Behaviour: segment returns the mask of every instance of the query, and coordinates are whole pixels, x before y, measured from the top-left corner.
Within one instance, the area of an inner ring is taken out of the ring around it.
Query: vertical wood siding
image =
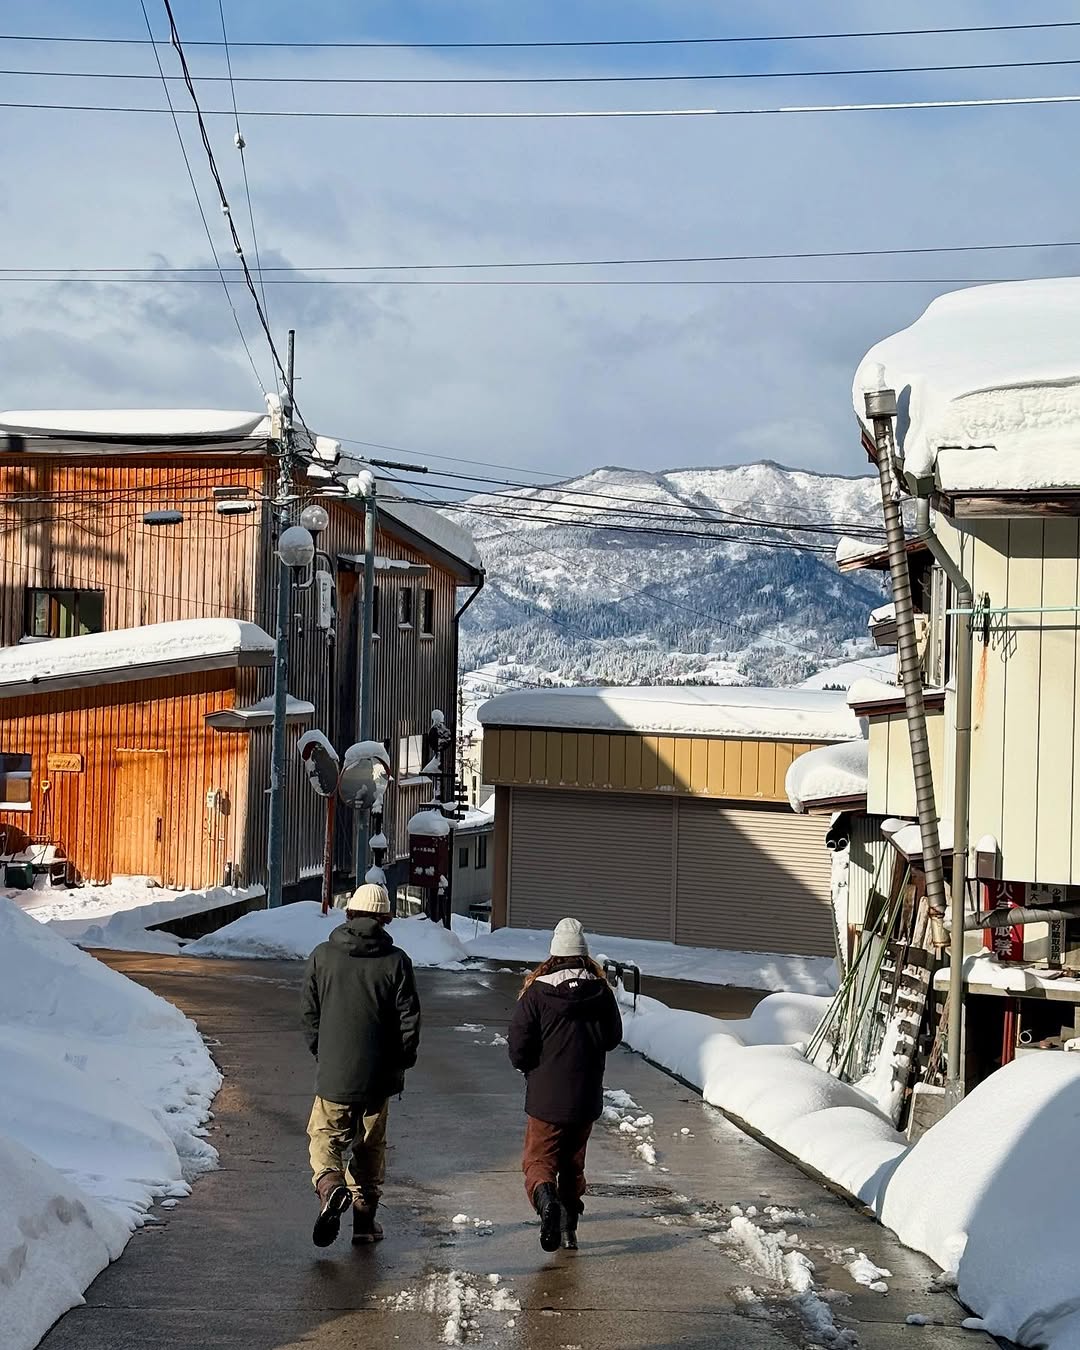
[[[243,852],[243,823],[246,804],[247,740],[245,733],[217,732],[205,725],[205,715],[235,704],[235,671],[211,672],[0,700],[0,751],[32,755],[31,812],[0,811],[0,827],[14,841],[22,831],[33,839],[62,845],[81,879],[106,883],[113,875],[114,836],[133,825],[119,813],[116,762],[118,750],[162,751],[165,797],[160,860],[162,883],[174,887],[197,887],[221,881],[226,861],[236,861],[246,870]],[[53,772],[47,767],[49,753],[83,754],[83,772]],[[222,793],[229,809],[211,815],[205,804],[210,791]]]
[[[905,714],[899,712],[869,718],[869,773],[866,812],[870,814],[884,816],[913,817],[917,815],[908,726]],[[926,720],[933,780],[939,815],[947,817],[951,814],[951,799],[947,796],[944,771],[945,739],[945,715],[941,708],[928,708]]]

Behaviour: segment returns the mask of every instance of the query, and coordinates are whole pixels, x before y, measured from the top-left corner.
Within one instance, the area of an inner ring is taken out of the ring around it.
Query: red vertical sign
[[[984,946],[992,950],[999,960],[1017,962],[1024,959],[1024,938],[1022,926],[1014,925],[1010,927],[984,929]],[[1026,884],[1004,881],[982,882],[985,901],[988,909],[1004,906],[1015,908],[1023,905],[1026,898]]]

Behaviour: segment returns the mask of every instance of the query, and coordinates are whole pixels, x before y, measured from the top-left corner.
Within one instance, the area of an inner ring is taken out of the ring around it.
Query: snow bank
[[[734,687],[649,686],[616,688],[600,686],[519,691],[499,695],[482,706],[477,714],[482,725],[573,728],[662,734],[829,741],[849,740],[860,733],[842,693],[818,690]]]
[[[98,684],[110,677],[117,681],[138,678],[139,668],[181,662],[194,662],[225,658],[238,658],[243,654],[273,654],[273,639],[254,623],[221,618],[176,621],[50,640],[46,642],[0,648],[0,689],[96,675]]]
[[[245,888],[217,887],[178,892],[151,885],[145,877],[118,877],[106,885],[75,888],[3,892],[14,904],[61,936],[84,947],[97,947],[128,951],[177,952],[182,941],[170,933],[147,931],[152,926],[262,897],[262,886]]]
[[[1072,1188],[1065,1183],[1075,1151],[1076,1121],[1080,1114],[1080,1056],[1049,1052],[1027,1055],[991,1076],[912,1146],[864,1094],[805,1061],[800,1048],[812,1034],[828,1001],[796,995],[775,995],[761,1002],[747,1021],[723,1021],[640,998],[635,1012],[627,995],[621,995],[626,1043],[700,1088],[707,1101],[733,1115],[868,1205],[908,1245],[924,1252],[957,1279],[960,1298],[980,1315],[966,1324],[1025,1345],[1070,1350],[1080,1347],[1080,1300],[1076,1295],[1076,1272],[1080,1257],[1080,1226]],[[1002,1234],[1008,1234],[1009,1251],[1034,1254],[1019,1260],[1002,1253]]]
[[[31,1350],[61,1314],[84,1302],[83,1291],[103,1268],[120,1255],[130,1235],[126,1224],[90,1195],[73,1193],[71,1182],[39,1157],[0,1134],[0,1311],[7,1350]]]
[[[29,1350],[52,1320],[81,1300],[81,1289],[120,1251],[155,1199],[187,1195],[192,1179],[216,1164],[216,1154],[201,1135],[221,1078],[193,1023],[170,1004],[83,953],[5,899],[0,899],[0,1154],[0,1304],[7,1348]]]
[[[671,1009],[651,998],[640,998],[635,1012],[628,998],[623,997],[624,1039],[629,1045],[698,1087],[707,1101],[731,1113],[867,1203],[874,1204],[883,1183],[905,1150],[906,1141],[865,1095],[804,1060],[800,1047],[808,1041],[828,1005],[828,999],[780,993],[764,1000],[746,1021],[725,1021],[700,1014]]]
[[[795,811],[804,813],[808,805],[840,799],[865,797],[868,784],[868,740],[857,741],[821,747],[803,754],[793,761],[786,774],[785,787],[790,804]]]
[[[592,955],[636,963],[644,975],[702,983],[773,991],[794,990],[809,994],[829,994],[836,987],[835,962],[830,958],[696,948],[665,942],[630,939],[610,935],[589,934]],[[538,963],[548,957],[551,930],[500,928],[466,943],[468,956],[483,959]]]
[[[319,902],[298,902],[273,909],[250,913],[214,933],[186,946],[183,950],[184,956],[244,959],[303,960],[345,920],[345,911],[333,909],[324,917]],[[407,953],[416,966],[458,968],[466,955],[465,946],[453,932],[422,917],[395,919],[388,930],[395,944]]]
[[[972,287],[936,298],[912,326],[877,343],[860,363],[853,382],[855,413],[865,422],[864,391],[885,385],[896,390],[899,399],[898,440],[908,474],[921,479],[935,476],[944,491],[1020,491],[1080,487],[1080,278],[1070,277]]]

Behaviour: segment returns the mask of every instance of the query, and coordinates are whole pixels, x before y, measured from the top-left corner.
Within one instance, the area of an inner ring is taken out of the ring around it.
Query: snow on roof
[[[903,698],[903,691],[896,685],[872,679],[858,679],[850,687],[847,693],[847,703],[851,707],[877,703],[891,703]]]
[[[1018,492],[1048,490],[1080,490],[1080,278],[1070,277],[972,287],[936,298],[910,327],[879,342],[865,356],[854,377],[853,399],[858,417],[865,421],[864,390],[893,387],[900,403],[896,434],[909,478],[935,479],[944,492]]]
[[[274,705],[273,695],[269,695],[251,704],[222,710],[209,714],[206,718],[207,723],[220,729],[248,729],[271,725],[273,721]],[[306,722],[311,720],[315,713],[314,703],[287,695],[286,706],[286,722]]]
[[[848,689],[858,680],[867,679],[877,682],[889,682],[895,679],[897,666],[895,653],[855,659],[821,669],[798,686],[804,689],[822,689],[826,687]]]
[[[420,810],[409,819],[406,832],[410,835],[439,838],[449,836],[451,829],[451,822],[436,806]]]
[[[874,542],[843,536],[838,542],[835,552],[835,560],[838,565],[843,563],[875,557],[881,552],[882,546],[880,541]]]
[[[896,621],[896,609],[895,602],[889,602],[871,611],[867,621],[867,628],[880,624]]]
[[[381,513],[423,537],[446,553],[474,569],[482,568],[481,558],[471,534],[439,511],[427,506],[401,500],[401,492],[392,482],[379,478],[377,482],[378,508]]]
[[[243,439],[270,436],[270,417],[264,412],[246,412],[205,409],[117,409],[113,410],[14,410],[0,413],[0,432],[46,437],[62,436],[173,440],[186,438]]]
[[[494,813],[481,808],[471,807],[466,809],[461,819],[453,822],[453,827],[456,832],[486,829],[494,824]]]
[[[922,858],[922,838],[919,823],[907,822],[891,819],[882,823],[881,832],[907,860],[916,861]],[[953,831],[951,819],[940,819],[938,823],[939,847],[942,853],[952,852],[952,839]]]
[[[833,802],[850,798],[864,798],[867,792],[869,743],[865,739],[823,746],[801,755],[793,761],[787,772],[785,784],[787,795],[793,810],[802,813],[816,803]]]
[[[273,639],[255,624],[231,619],[197,619],[147,625],[0,649],[0,696],[12,696],[41,687],[76,687],[145,678],[148,668],[182,665],[195,669],[244,664],[270,664],[274,647]]]
[[[842,692],[723,686],[693,687],[644,686],[640,687],[573,687],[505,693],[483,704],[477,715],[484,726],[518,726],[763,739],[830,741],[849,740],[859,735],[858,723],[849,710]]]

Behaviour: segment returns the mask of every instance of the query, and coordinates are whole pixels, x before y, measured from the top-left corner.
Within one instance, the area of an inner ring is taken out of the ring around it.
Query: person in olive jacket
[[[606,1057],[622,1040],[622,1026],[618,1003],[599,966],[591,960],[581,923],[566,917],[554,929],[549,958],[527,976],[509,1027],[509,1054],[512,1065],[526,1076],[526,1124],[523,1163],[527,1196],[540,1217],[540,1243],[543,1250],[576,1249],[578,1221],[586,1188],[585,1156],[592,1127],[603,1111],[603,1081]]]
[[[384,1234],[375,1217],[383,1185],[389,1098],[403,1090],[405,1072],[416,1063],[420,1037],[421,1013],[410,957],[394,945],[386,927],[392,918],[389,897],[384,886],[362,885],[347,902],[346,921],[308,957],[300,1011],[310,1050],[317,1058],[316,1095],[308,1125],[309,1151],[313,1182],[321,1206],[312,1234],[316,1246],[327,1246],[338,1237],[341,1216],[352,1206],[354,1244],[379,1242]]]

